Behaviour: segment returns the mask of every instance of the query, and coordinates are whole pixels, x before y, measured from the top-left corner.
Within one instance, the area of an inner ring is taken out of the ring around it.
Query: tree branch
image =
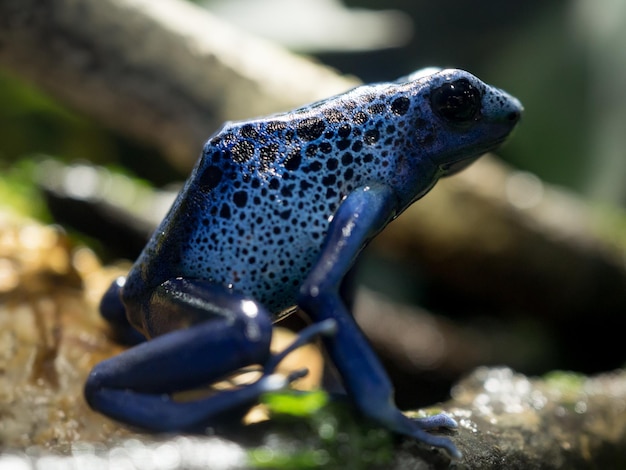
[[[355,79],[341,77],[327,68],[237,30],[215,18],[206,10],[189,3],[176,0],[45,0],[0,0],[0,65],[21,76],[47,92],[62,103],[124,134],[158,148],[179,168],[187,170],[192,166],[204,142],[224,121],[265,114],[287,109],[346,90],[357,83]]]

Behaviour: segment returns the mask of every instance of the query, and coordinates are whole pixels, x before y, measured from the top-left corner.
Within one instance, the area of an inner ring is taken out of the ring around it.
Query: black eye
[[[447,120],[460,124],[465,123],[474,119],[480,110],[481,106],[481,95],[478,89],[465,79],[460,79],[455,81],[446,83],[433,91],[431,95],[431,104],[434,111]]]

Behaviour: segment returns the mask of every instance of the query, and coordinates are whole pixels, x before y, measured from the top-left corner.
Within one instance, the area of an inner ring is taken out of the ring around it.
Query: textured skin
[[[274,373],[277,363],[294,349],[320,335],[350,400],[361,413],[392,431],[447,450],[451,456],[461,457],[451,439],[428,432],[442,427],[453,428],[458,424],[445,413],[413,421],[393,405],[393,387],[383,367],[351,315],[345,278],[363,247],[393,219],[434,185],[438,178],[459,171],[484,152],[498,146],[514,128],[521,114],[520,102],[501,91],[488,86],[466,72],[429,70],[389,83],[359,87],[347,93],[287,113],[253,121],[228,124],[208,141],[196,166],[171,209],[125,279],[116,280],[101,301],[101,313],[123,337],[135,341],[135,329],[150,339],[94,366],[85,386],[85,398],[93,408],[126,423],[157,431],[198,431],[241,416],[263,393],[283,387],[302,374],[298,370],[285,379]],[[169,394],[213,383],[225,375],[255,363],[263,366],[262,378],[245,386],[184,403]],[[297,303],[313,322],[301,332],[295,344],[274,356],[270,351],[272,320],[292,310]]]
[[[246,122],[228,123],[206,143],[200,159],[170,212],[156,232],[128,276],[123,296],[131,323],[139,330],[151,334],[145,323],[145,314],[139,306],[145,296],[165,280],[177,276],[202,279],[234,289],[256,299],[276,316],[294,306],[298,290],[319,254],[330,220],[343,198],[356,188],[380,183],[393,188],[399,201],[398,213],[429,190],[444,171],[444,166],[460,160],[467,161],[498,145],[510,131],[509,112],[519,114],[519,103],[504,93],[485,85],[467,72],[448,70],[419,78],[422,71],[394,82],[359,87],[345,94],[312,104],[291,112]],[[487,129],[479,124],[469,129],[452,129],[431,110],[430,91],[440,85],[461,78],[469,79],[483,96],[484,113],[501,112],[504,124]]]

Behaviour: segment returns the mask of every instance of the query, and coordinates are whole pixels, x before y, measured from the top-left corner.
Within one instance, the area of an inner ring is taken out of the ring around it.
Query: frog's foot
[[[454,429],[458,428],[458,424],[453,418],[449,416],[444,413],[439,413],[439,414],[427,417],[412,420],[422,429],[427,430],[434,430],[444,428],[450,429]]]
[[[416,419],[409,418],[400,411],[394,407],[390,407],[382,416],[379,414],[376,419],[391,430],[403,435],[415,438],[425,444],[440,448],[446,450],[451,457],[458,459],[462,457],[462,455],[455,445],[448,437],[432,434],[429,432],[444,429],[455,429],[459,426],[454,419],[443,413],[428,417]]]
[[[271,355],[269,349],[272,331],[271,317],[259,304],[249,299],[204,282],[180,279],[173,279],[163,284],[150,299],[161,314],[178,313],[186,318],[203,318],[204,321],[167,332],[177,321],[174,314],[165,317],[171,324],[162,321],[150,325],[158,335],[154,339],[137,345],[114,357],[100,363],[92,371],[85,386],[85,396],[91,407],[122,422],[156,431],[199,431],[208,427],[239,419],[255,404],[261,394],[286,387],[290,382],[306,374],[306,369],[297,371],[285,377],[274,372],[279,362],[292,351],[320,335],[332,334],[336,329],[335,320],[319,322],[304,329],[294,343],[278,354]],[[185,401],[176,400],[171,394],[195,389],[215,383],[226,375],[255,364],[263,365],[263,374],[259,380],[239,388],[219,392],[211,396]]]
[[[439,436],[427,433],[422,432],[409,435],[415,438],[425,444],[435,447],[443,449],[454,459],[462,459],[462,453],[458,449],[451,439],[444,436]]]
[[[458,424],[453,418],[443,413],[438,414],[428,417],[413,420],[411,421],[421,429],[427,431],[434,431],[442,429],[458,429]],[[432,446],[442,448],[446,450],[451,457],[458,459],[462,458],[462,454],[450,439],[444,436],[439,436],[428,433],[420,433],[419,437],[414,435],[423,442]]]
[[[198,371],[199,366],[205,362],[206,357],[198,357],[198,362],[193,364],[179,363],[176,354],[184,355],[184,348],[198,349],[198,344],[192,344],[202,337],[208,351],[210,345],[206,343],[206,336],[212,334],[212,326],[203,324],[187,330],[176,331],[141,344],[97,365],[91,373],[85,387],[85,396],[91,407],[120,421],[155,431],[201,431],[207,427],[240,419],[262,394],[286,388],[290,383],[308,374],[307,368],[295,370],[286,376],[275,373],[275,369],[283,358],[299,347],[311,341],[319,335],[332,334],[335,329],[335,321],[327,321],[318,324],[314,324],[301,331],[297,339],[283,351],[270,357],[264,367],[262,376],[257,381],[239,388],[220,392],[207,398],[185,402],[175,401],[168,393],[172,391],[172,382],[191,385],[198,383],[198,377],[182,377],[180,371],[187,369]],[[203,373],[205,380],[210,381],[211,366],[205,364]],[[227,351],[212,351],[217,355],[237,355],[237,350]],[[171,357],[161,356],[166,351],[172,353]],[[215,374],[214,381],[221,374]]]

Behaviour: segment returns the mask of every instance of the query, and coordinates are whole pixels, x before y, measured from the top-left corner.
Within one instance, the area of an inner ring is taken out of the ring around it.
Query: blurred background
[[[528,373],[541,373],[557,367],[593,372],[620,366],[625,359],[618,342],[622,336],[626,286],[623,282],[625,226],[622,213],[626,199],[626,0],[587,0],[504,2],[496,0],[465,1],[365,0],[215,0],[194,2],[246,34],[258,36],[366,82],[391,80],[428,65],[462,68],[518,97],[526,107],[521,126],[498,154],[523,187],[535,192],[553,190],[575,204],[558,207],[585,207],[584,213],[616,213],[609,237],[611,246],[621,246],[599,262],[594,238],[592,256],[594,289],[571,318],[553,305],[549,288],[539,291],[533,286],[509,296],[499,295],[515,282],[515,272],[524,262],[523,257],[507,264],[512,273],[500,274],[499,283],[484,279],[475,290],[461,275],[445,273],[428,255],[427,245],[420,254],[425,262],[391,254],[384,247],[368,251],[360,282],[378,293],[356,306],[364,310],[390,309],[378,296],[414,306],[394,308],[418,319],[412,338],[418,343],[426,331],[462,345],[456,348],[456,358],[473,354],[474,360],[437,372],[436,359],[409,367],[390,364],[409,391],[427,381],[438,382],[440,392],[468,368],[483,363],[506,363]],[[188,174],[189,162],[179,164],[148,139],[135,139],[70,106],[22,76],[10,62],[0,62],[0,200],[4,204],[49,221],[57,221],[79,234],[106,260],[135,257],[142,245],[145,228],[132,229],[136,219],[120,210],[112,220],[91,219],[95,211],[75,204],[81,197],[80,191],[70,194],[53,181],[56,177],[70,182],[70,190],[99,177],[103,165],[128,184],[144,189],[150,198],[164,196],[151,190],[178,184]],[[99,167],[81,167],[68,179],[65,166],[84,161]],[[590,285],[571,283],[572,298]],[[526,275],[542,286],[541,268]],[[245,110],[229,116],[225,108],[225,118],[245,118]],[[104,235],[107,231],[117,234],[119,246]],[[213,123],[206,126],[205,138],[218,129]],[[566,264],[556,270],[568,277],[570,268]],[[591,343],[603,339],[601,350],[593,349]],[[271,76],[274,65],[266,62],[264,69]],[[469,258],[479,271],[481,258]],[[540,236],[553,242],[550,229]],[[534,292],[542,298],[527,302]],[[398,358],[388,351],[389,363]],[[447,211],[438,218],[454,217]],[[438,348],[424,339],[432,351]],[[550,219],[559,222],[560,213]]]
[[[592,4],[583,0],[510,2],[506,3],[490,0],[469,3],[458,0],[439,2],[393,0],[385,3],[383,10],[377,1],[289,0],[212,0],[198,3],[222,18],[246,31],[277,42],[290,50],[312,56],[344,73],[355,75],[365,82],[389,80],[428,65],[463,68],[517,96],[526,106],[524,121],[513,140],[498,154],[517,167],[534,172],[546,181],[565,186],[583,195],[618,204],[626,204],[626,166],[625,149],[626,77],[626,3],[622,0],[600,0]],[[0,76],[0,124],[1,157],[5,165],[32,153],[45,152],[66,160],[85,159],[98,163],[118,163],[133,170],[137,174],[161,184],[185,175],[147,167],[138,155],[153,154],[154,150],[105,131],[94,122],[63,108],[50,97],[40,93],[5,69]],[[207,136],[216,129],[206,129]]]

